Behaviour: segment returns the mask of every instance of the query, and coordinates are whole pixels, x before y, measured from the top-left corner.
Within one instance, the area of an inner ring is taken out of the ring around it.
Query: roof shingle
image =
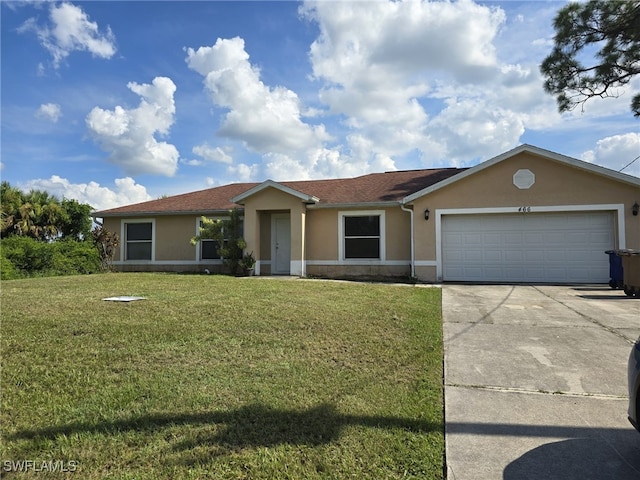
[[[400,202],[404,197],[437,183],[466,170],[457,168],[445,168],[375,173],[351,178],[284,182],[279,183],[302,193],[320,198],[319,205],[328,205],[391,202]],[[258,183],[236,183],[227,185],[100,211],[94,213],[93,217],[105,217],[126,215],[179,214],[203,214],[226,211],[237,206],[231,199],[260,184]]]

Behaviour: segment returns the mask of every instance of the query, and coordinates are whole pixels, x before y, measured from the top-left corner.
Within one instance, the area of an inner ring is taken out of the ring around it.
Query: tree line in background
[[[90,205],[67,199],[61,200],[45,191],[33,190],[26,193],[6,182],[2,182],[0,188],[0,274],[2,280],[32,276],[80,274],[93,273],[108,270],[119,240],[117,235],[99,226],[92,229],[93,224],[90,215],[93,209]]]

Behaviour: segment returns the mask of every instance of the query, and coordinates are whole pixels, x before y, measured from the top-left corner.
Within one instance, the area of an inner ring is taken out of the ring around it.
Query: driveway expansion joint
[[[634,344],[635,340],[629,338],[620,332],[616,329],[605,325],[596,319],[577,310],[568,304],[546,293],[536,286],[531,284],[531,287],[549,299],[558,303],[562,305],[578,315],[582,318],[589,322],[594,324],[612,334],[616,336],[625,340],[630,345]]]

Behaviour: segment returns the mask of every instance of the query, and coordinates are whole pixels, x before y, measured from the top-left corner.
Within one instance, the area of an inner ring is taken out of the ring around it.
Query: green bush
[[[87,274],[99,272],[101,269],[101,264],[98,251],[93,242],[87,241],[80,242],[68,239],[53,243],[54,251],[51,261],[51,269],[58,274]]]
[[[60,240],[53,242],[40,241],[28,237],[12,236],[2,240],[2,279],[7,279],[28,276],[44,276],[86,274],[100,271],[100,261],[98,252],[93,243],[88,241]]]
[[[0,280],[7,280],[19,278],[19,273],[10,260],[6,258],[4,254],[4,249],[0,254]]]

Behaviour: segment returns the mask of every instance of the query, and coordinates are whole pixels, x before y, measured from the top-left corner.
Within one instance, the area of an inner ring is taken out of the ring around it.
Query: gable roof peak
[[[266,189],[271,188],[278,190],[282,192],[298,198],[306,203],[319,203],[319,198],[299,191],[284,184],[269,179],[253,187],[238,195],[234,196],[231,200],[233,203],[242,204],[249,197]]]
[[[411,194],[402,199],[403,204],[411,203],[416,199],[452,184],[478,172],[523,153],[529,153],[552,161],[596,174],[602,176],[636,186],[640,186],[640,179],[636,177],[619,172],[597,165],[565,155],[528,144],[523,144],[474,166],[459,174],[422,189]]]

